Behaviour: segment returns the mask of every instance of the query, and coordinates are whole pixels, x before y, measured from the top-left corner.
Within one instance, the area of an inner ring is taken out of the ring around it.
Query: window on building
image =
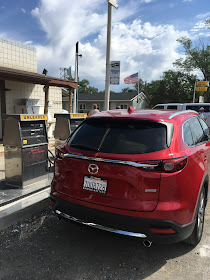
[[[127,109],[128,107],[128,105],[126,104],[122,104],[120,105],[121,109]]]
[[[81,110],[85,110],[86,108],[86,104],[80,104],[79,109]]]

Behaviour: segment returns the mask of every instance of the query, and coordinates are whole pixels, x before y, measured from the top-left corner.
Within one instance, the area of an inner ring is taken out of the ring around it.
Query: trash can
[[[61,145],[65,143],[66,140],[70,135],[83,121],[87,116],[87,114],[79,113],[73,114],[75,113],[66,113],[64,114],[54,114],[54,118],[56,119],[55,130],[54,134],[55,140],[55,145],[56,147]]]
[[[42,187],[46,186],[48,183],[48,141],[46,125],[47,115],[20,115],[3,115],[4,123],[4,129],[3,142],[5,153],[5,180],[7,185],[23,188],[32,185]]]

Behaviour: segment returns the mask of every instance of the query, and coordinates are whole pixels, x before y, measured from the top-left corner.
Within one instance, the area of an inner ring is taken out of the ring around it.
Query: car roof
[[[128,110],[122,109],[115,109],[117,110],[104,111],[97,113],[90,117],[91,118],[100,118],[129,119],[141,119],[145,120],[162,121],[169,121],[173,118],[182,118],[186,119],[193,115],[197,115],[199,114],[195,111],[189,110],[182,111],[172,110],[157,110],[149,109],[135,110],[131,113],[129,115]]]
[[[162,106],[167,105],[165,106],[172,105],[185,105],[182,103],[159,103],[161,104],[156,104],[154,107],[158,106]]]

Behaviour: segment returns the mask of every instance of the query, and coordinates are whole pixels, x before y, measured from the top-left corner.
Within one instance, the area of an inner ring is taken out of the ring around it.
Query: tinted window
[[[177,110],[177,105],[169,105],[168,104],[167,109],[172,109]]]
[[[189,120],[190,127],[192,132],[193,140],[195,145],[200,143],[206,141],[206,137],[200,124],[200,123],[197,118],[194,117]]]
[[[159,106],[155,106],[154,109],[164,109],[164,106],[162,105],[157,105]]]
[[[200,107],[203,107],[204,108],[204,112],[210,112],[210,106],[202,105],[187,105],[186,108],[186,110],[193,110],[199,112]]]
[[[183,135],[184,143],[185,141],[186,145],[191,146],[195,145],[194,144],[192,136],[192,133],[190,127],[189,122],[186,122],[183,127]]]
[[[140,154],[153,152],[162,150],[167,148],[166,142],[167,134],[167,128],[165,125],[154,122],[149,121],[125,120],[118,121],[101,119],[96,120],[92,120],[94,119],[85,121],[72,137],[69,139],[68,144],[72,147],[83,149],[97,150],[104,153],[127,154]]]

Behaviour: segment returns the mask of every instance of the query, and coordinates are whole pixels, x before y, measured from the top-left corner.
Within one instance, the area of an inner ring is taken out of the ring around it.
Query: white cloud
[[[24,42],[24,44],[29,45],[33,44],[33,41],[28,41]]]
[[[196,18],[201,19],[206,19],[210,17],[210,12],[208,12],[206,13],[197,15]]]
[[[21,8],[21,10],[25,15],[26,11],[24,8]]]
[[[184,0],[181,2],[192,2],[192,0]]]
[[[153,1],[151,0],[142,0],[139,2],[144,3],[149,3]]]
[[[207,28],[204,21],[200,21],[195,24],[195,25],[190,31],[194,33],[200,32],[202,29],[206,29]]]
[[[103,90],[105,85],[106,44],[107,14],[107,5],[104,5],[104,0],[92,0],[91,2],[84,0],[79,1],[75,0],[70,1],[66,0],[42,0],[39,7],[36,7],[31,13],[39,22],[41,28],[46,34],[48,41],[47,46],[37,45],[38,64],[39,72],[44,68],[48,68],[48,74],[52,76],[59,76],[59,68],[74,65],[75,55],[75,43],[80,40],[79,51],[83,56],[79,61],[79,75],[80,79],[88,79],[91,85]],[[178,46],[176,39],[189,35],[185,32],[180,32],[171,25],[159,25],[155,26],[148,22],[143,22],[139,19],[133,21],[126,24],[121,21],[130,17],[136,10],[130,5],[136,5],[135,1],[122,6],[119,10],[113,9],[113,19],[112,42],[111,60],[121,60],[121,86],[112,88],[116,91],[124,87],[123,78],[131,74],[136,72],[140,69],[142,78],[148,81],[159,78],[162,74],[162,72],[172,68],[172,63],[180,56],[176,50]],[[147,4],[152,1],[146,0]]]

